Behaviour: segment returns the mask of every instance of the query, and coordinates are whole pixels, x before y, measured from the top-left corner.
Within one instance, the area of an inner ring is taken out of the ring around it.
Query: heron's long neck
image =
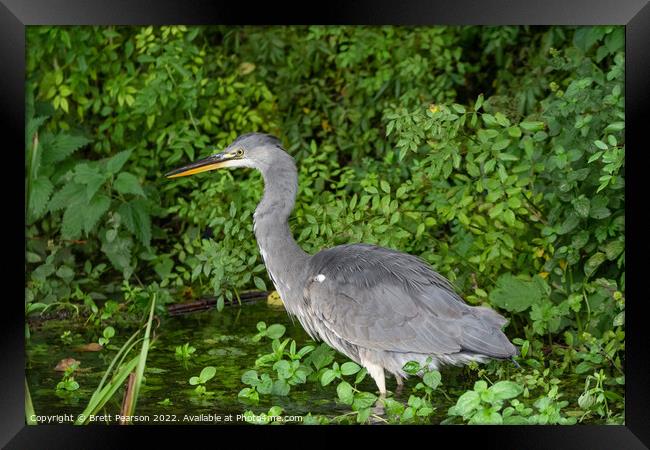
[[[309,255],[298,246],[293,237],[288,223],[288,219],[294,207],[297,190],[297,173],[293,160],[288,160],[286,165],[273,168],[266,168],[261,170],[265,186],[264,195],[256,209],[254,216],[254,229],[256,238],[267,269],[286,306],[290,309],[288,304],[291,300],[288,292],[299,292],[302,296],[302,288],[296,289]]]

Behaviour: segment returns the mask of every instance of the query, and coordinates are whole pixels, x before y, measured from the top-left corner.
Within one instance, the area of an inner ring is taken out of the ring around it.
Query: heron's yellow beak
[[[182,167],[173,170],[164,175],[168,178],[173,178],[186,176],[230,166],[233,165],[233,160],[237,159],[238,155],[234,152],[222,152],[194,162]]]

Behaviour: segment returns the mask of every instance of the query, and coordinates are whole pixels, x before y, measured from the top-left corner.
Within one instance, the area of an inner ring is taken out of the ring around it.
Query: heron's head
[[[293,163],[292,159],[282,148],[279,139],[271,135],[260,133],[249,133],[240,136],[231,143],[225,150],[171,171],[164,176],[168,178],[175,178],[226,167],[249,167],[264,171],[271,167],[278,166],[289,161]]]

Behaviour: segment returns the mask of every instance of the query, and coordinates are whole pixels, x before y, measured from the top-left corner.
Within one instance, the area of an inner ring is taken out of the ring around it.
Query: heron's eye
[[[240,148],[236,150],[236,156],[241,157],[244,155],[244,150]]]

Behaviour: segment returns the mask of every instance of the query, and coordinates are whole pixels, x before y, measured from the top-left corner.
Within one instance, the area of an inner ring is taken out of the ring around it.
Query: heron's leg
[[[396,383],[397,383],[396,393],[398,393],[398,394],[402,392],[403,388],[404,385],[403,380],[399,375],[395,374]]]
[[[364,366],[367,370],[370,375],[376,383],[379,390],[381,396],[385,398],[386,392],[384,371],[383,367],[379,366],[378,364],[372,363],[366,360],[362,362]]]

